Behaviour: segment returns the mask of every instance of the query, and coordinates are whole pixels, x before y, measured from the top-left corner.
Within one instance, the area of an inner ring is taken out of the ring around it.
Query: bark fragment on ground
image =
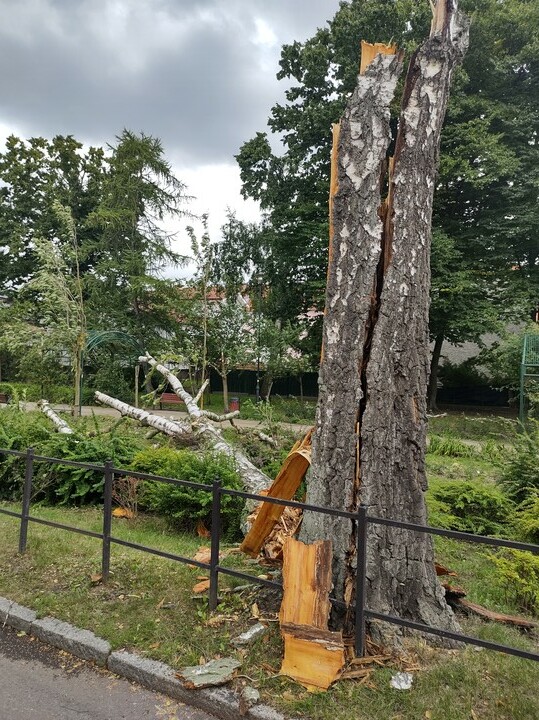
[[[303,439],[295,444],[283,464],[277,476],[265,494],[270,497],[291,500],[294,496],[300,485],[310,464],[311,456],[311,431],[309,431]],[[285,511],[285,506],[271,503],[262,503],[258,509],[248,533],[240,547],[241,551],[252,556],[256,557],[265,542],[274,529],[276,524]]]
[[[430,277],[429,260],[432,202],[438,158],[439,137],[447,102],[453,68],[461,59],[467,46],[468,22],[457,12],[455,0],[439,0],[431,37],[414,53],[407,73],[393,163],[386,160],[390,144],[389,109],[401,69],[401,57],[377,54],[360,77],[341,122],[338,156],[338,191],[333,200],[333,237],[323,333],[324,355],[320,371],[320,392],[313,444],[312,473],[308,486],[308,503],[355,510],[361,501],[369,507],[369,514],[426,525],[425,488],[426,393],[428,373],[428,310]],[[435,576],[432,540],[427,534],[370,524],[367,554],[367,586],[368,608],[451,630],[459,628]],[[355,524],[347,520],[305,513],[301,536],[307,540],[331,537],[334,543],[334,575],[336,597],[351,605],[354,599],[355,553]]]
[[[309,689],[327,689],[339,676],[345,662],[345,651],[342,633],[328,631],[328,620],[330,608],[329,594],[332,586],[331,575],[331,564],[332,552],[331,541],[319,541],[310,546],[289,537],[285,543],[283,555],[283,597],[279,617],[284,643],[284,656],[280,674],[291,677]]]

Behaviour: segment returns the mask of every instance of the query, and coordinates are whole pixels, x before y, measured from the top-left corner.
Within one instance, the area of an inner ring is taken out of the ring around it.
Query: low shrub
[[[474,447],[463,442],[457,438],[450,435],[439,435],[434,434],[429,435],[428,448],[428,453],[441,456],[450,457],[473,457],[476,453]]]
[[[477,481],[447,481],[437,480],[432,481],[428,492],[429,522],[433,525],[475,534],[506,536],[514,518],[514,505],[498,487]]]
[[[497,579],[504,588],[507,596],[515,602],[522,611],[534,614],[539,614],[539,557],[528,552],[507,549],[490,557],[496,568]]]
[[[14,408],[5,408],[0,413],[0,448],[24,451],[29,447],[33,447],[36,455],[59,458],[84,463],[101,464],[110,459],[117,467],[128,466],[141,446],[141,442],[134,437],[113,432],[94,437],[88,437],[77,433],[66,435],[56,433],[47,418],[40,413],[26,413]],[[84,504],[102,502],[103,472],[42,462],[36,462],[34,468],[34,498],[54,503]],[[0,459],[0,499],[15,500],[20,498],[25,469],[25,459],[4,454]]]
[[[530,421],[529,427],[520,431],[516,436],[513,449],[508,451],[501,463],[502,472],[500,480],[500,485],[510,498],[517,503],[522,503],[535,494],[539,492],[539,421]]]
[[[187,449],[174,450],[167,447],[146,449],[136,454],[130,469],[140,472],[188,481],[209,486],[218,477],[221,481],[223,487],[231,489],[243,489],[233,461],[225,455],[209,452],[202,455]],[[144,482],[140,496],[139,505],[162,515],[169,519],[173,525],[183,529],[193,530],[201,520],[207,528],[211,526],[211,514],[212,492],[159,482]],[[225,538],[233,539],[239,536],[241,514],[244,504],[242,499],[225,494],[221,498],[221,519]]]
[[[103,465],[108,459],[117,467],[128,467],[134,456],[141,447],[141,442],[131,436],[126,436],[112,432],[96,437],[90,437],[75,435],[52,435],[47,442],[36,448],[36,453],[77,462]],[[39,497],[52,504],[68,504],[73,505],[96,504],[103,502],[103,494],[104,476],[102,471],[47,463],[36,463],[35,485],[39,490]]]
[[[515,518],[515,527],[518,537],[524,541],[539,544],[539,493],[528,498],[519,506]]]

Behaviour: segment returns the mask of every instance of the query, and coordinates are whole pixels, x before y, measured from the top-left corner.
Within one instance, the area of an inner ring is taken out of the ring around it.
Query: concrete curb
[[[87,630],[82,630],[62,621],[49,617],[37,620],[36,612],[0,596],[0,626],[6,626],[26,632],[49,644],[66,651],[82,659],[91,661],[128,680],[133,681],[148,689],[162,693],[193,707],[198,708],[222,720],[237,720],[240,716],[240,704],[238,695],[230,689],[222,687],[189,690],[176,678],[174,669],[166,664],[123,651],[111,652],[110,644]],[[269,706],[260,704],[248,709],[242,717],[246,720],[286,720],[285,716]]]

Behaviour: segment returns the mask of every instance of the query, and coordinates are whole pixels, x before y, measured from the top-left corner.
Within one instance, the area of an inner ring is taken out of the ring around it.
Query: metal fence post
[[[19,539],[19,553],[25,553],[27,544],[27,537],[31,499],[33,474],[34,448],[28,448],[26,455],[25,477],[24,481],[23,492],[20,532]]]
[[[110,545],[112,514],[112,490],[114,474],[113,471],[113,464],[110,460],[105,462],[104,469],[104,504],[103,527],[102,567],[102,579],[104,583],[109,578],[110,563]]]
[[[355,652],[357,657],[363,657],[365,653],[365,616],[366,594],[366,572],[367,556],[366,552],[367,540],[367,507],[363,504],[358,508],[357,519],[356,548],[357,556],[356,581],[355,624]]]
[[[211,545],[210,568],[209,611],[213,611],[217,608],[218,600],[218,572],[220,543],[221,525],[220,506],[221,500],[221,480],[217,479],[213,481],[212,490],[212,507],[211,530]]]

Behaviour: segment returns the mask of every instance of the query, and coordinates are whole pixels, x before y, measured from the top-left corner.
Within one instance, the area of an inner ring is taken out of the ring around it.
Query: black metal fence
[[[282,584],[223,566],[219,562],[221,527],[221,496],[230,495],[260,502],[267,502],[347,519],[356,523],[357,557],[355,616],[355,654],[360,657],[365,654],[366,620],[377,620],[429,634],[513,655],[530,660],[539,661],[539,654],[461,634],[448,631],[368,609],[366,605],[366,573],[368,533],[368,525],[381,525],[497,547],[505,547],[539,554],[539,546],[515,541],[505,540],[371,516],[366,506],[360,506],[357,512],[352,512],[254,494],[222,487],[219,479],[215,480],[211,486],[117,468],[110,461],[102,465],[83,463],[36,455],[31,447],[25,452],[0,449],[0,455],[12,455],[25,458],[25,477],[23,489],[22,509],[19,513],[0,507],[1,514],[20,519],[19,552],[24,553],[27,547],[28,525],[32,522],[96,538],[102,540],[102,572],[103,582],[109,578],[112,543],[208,570],[210,578],[209,597],[209,607],[212,612],[219,603],[218,592],[219,574],[241,578],[282,591]],[[115,476],[127,476],[132,478],[166,483],[208,492],[212,494],[210,563],[206,563],[112,536],[112,490]],[[99,533],[47,520],[30,515],[34,466],[35,461],[95,470],[104,474],[103,532]],[[344,603],[330,597],[333,606],[344,607]]]

